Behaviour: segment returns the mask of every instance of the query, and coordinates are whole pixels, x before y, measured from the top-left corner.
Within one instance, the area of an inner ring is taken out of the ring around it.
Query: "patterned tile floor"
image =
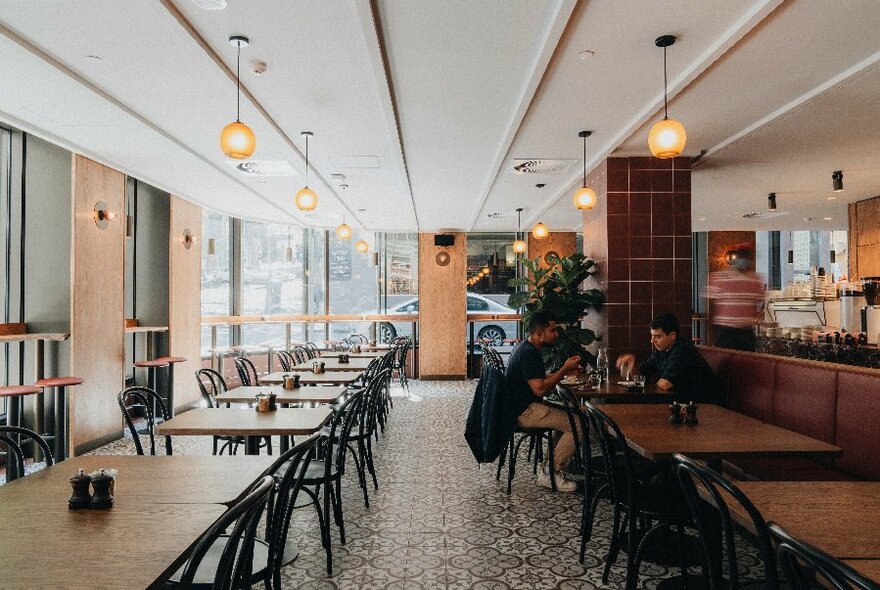
[[[371,507],[366,509],[354,478],[343,489],[347,544],[343,546],[334,531],[334,576],[326,578],[325,559],[312,508],[296,510],[291,535],[299,541],[300,557],[284,571],[284,587],[294,589],[472,589],[489,590],[513,588],[556,589],[623,588],[625,556],[613,567],[608,586],[602,586],[600,577],[606,554],[610,514],[601,504],[585,567],[577,563],[578,535],[581,495],[550,492],[533,484],[530,469],[518,469],[511,496],[506,495],[504,483],[495,481],[493,466],[478,468],[463,438],[464,424],[476,382],[410,382],[408,395],[397,387],[389,425],[375,449],[380,490],[371,492]],[[174,440],[175,454],[210,454],[210,440],[179,436]],[[640,587],[653,588],[676,570],[645,563],[641,569]],[[95,451],[100,454],[134,452],[130,440],[122,439]]]

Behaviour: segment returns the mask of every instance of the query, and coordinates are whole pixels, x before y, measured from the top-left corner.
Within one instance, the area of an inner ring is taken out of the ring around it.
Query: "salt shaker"
[[[105,472],[105,469],[101,469],[99,474],[91,478],[91,481],[94,491],[91,501],[91,507],[99,509],[108,508],[112,507],[114,501],[114,497],[111,493],[111,488],[113,481],[113,477]]]
[[[691,400],[685,407],[686,415],[684,419],[684,424],[691,425],[697,425],[698,423],[697,414],[696,416],[698,407]]]
[[[78,473],[70,478],[70,483],[72,487],[72,494],[68,502],[69,509],[75,509],[88,508],[91,503],[92,497],[90,493],[90,487],[92,479],[89,475],[85,473],[83,469],[79,469]]]
[[[670,414],[669,418],[669,422],[676,424],[681,424],[683,420],[681,413],[682,405],[677,402],[674,402],[669,405]]]

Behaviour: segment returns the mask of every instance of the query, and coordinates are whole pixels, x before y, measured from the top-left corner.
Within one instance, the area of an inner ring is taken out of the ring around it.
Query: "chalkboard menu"
[[[329,277],[331,281],[347,281],[351,280],[352,264],[352,245],[351,240],[343,240],[335,237],[331,239],[329,251]]]

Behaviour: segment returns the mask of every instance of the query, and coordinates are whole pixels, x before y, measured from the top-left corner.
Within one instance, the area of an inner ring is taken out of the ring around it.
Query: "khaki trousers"
[[[566,410],[539,403],[531,403],[518,418],[518,425],[525,428],[549,428],[557,431],[554,449],[554,469],[562,472],[573,456],[576,442]],[[578,423],[578,441],[580,438],[580,427]]]

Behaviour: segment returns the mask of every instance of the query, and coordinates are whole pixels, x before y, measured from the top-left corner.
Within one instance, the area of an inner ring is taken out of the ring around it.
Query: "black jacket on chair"
[[[478,463],[490,463],[495,461],[501,453],[515,430],[517,419],[513,409],[505,400],[505,377],[503,373],[488,366],[484,366],[474,396],[471,408],[466,422],[465,437]]]

